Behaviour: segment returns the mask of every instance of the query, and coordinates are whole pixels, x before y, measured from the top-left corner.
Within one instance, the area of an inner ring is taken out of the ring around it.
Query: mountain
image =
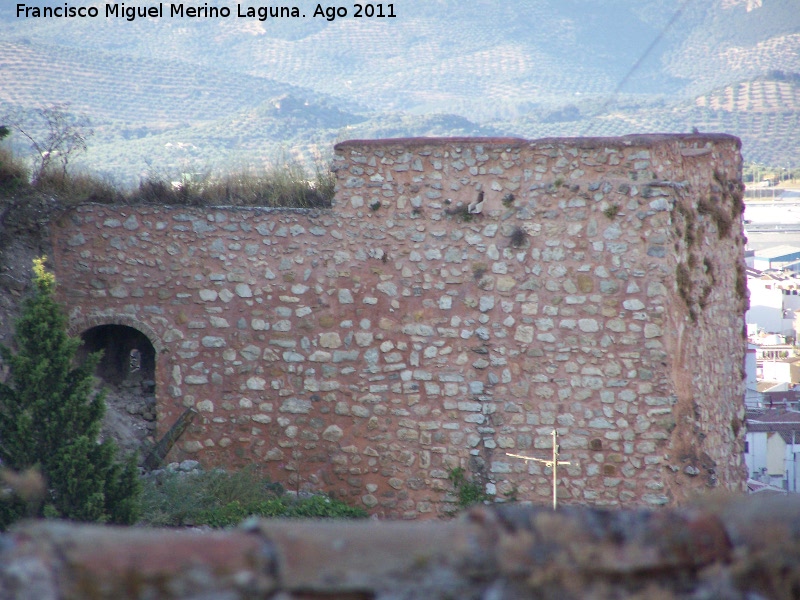
[[[298,17],[270,17],[262,11],[287,5],[263,6],[219,0],[161,5],[163,17],[125,17],[123,10],[160,6],[75,0],[67,6],[97,9],[97,18],[17,18],[15,5],[0,10],[0,114],[65,102],[71,111],[89,116],[95,131],[84,164],[127,181],[156,168],[164,172],[239,167],[294,158],[308,164],[325,159],[335,141],[346,138],[424,135],[513,135],[529,137],[620,134],[657,131],[722,131],[742,137],[746,161],[800,166],[800,13],[796,0],[476,0],[417,0],[365,5],[397,16],[354,18],[354,4],[344,4],[348,17],[313,16],[317,2],[297,1]],[[188,7],[206,11],[207,17],[186,17]],[[168,14],[178,4],[184,6],[184,17]]]

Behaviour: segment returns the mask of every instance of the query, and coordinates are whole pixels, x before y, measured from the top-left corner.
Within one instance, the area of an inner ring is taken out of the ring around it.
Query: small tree
[[[117,448],[111,440],[98,441],[105,405],[103,395],[93,392],[92,374],[101,354],[95,352],[81,365],[75,366],[74,358],[81,341],[68,335],[66,318],[54,297],[55,277],[46,271],[43,258],[34,260],[34,292],[24,303],[21,316],[16,323],[15,339],[17,352],[0,345],[0,356],[9,368],[7,381],[0,384],[0,462],[3,468],[20,471],[37,467],[47,483],[44,502],[32,509],[19,499],[0,499],[0,530],[29,511],[35,516],[50,516],[82,521],[105,521],[123,524],[134,523],[138,516],[140,486],[134,456],[123,464],[116,462]]]
[[[70,162],[78,156],[87,151],[87,141],[94,133],[88,118],[68,112],[69,104],[52,104],[27,113],[19,111],[1,118],[8,124],[3,126],[6,130],[12,129],[28,140],[32,154],[31,180],[35,184],[48,176],[66,177]]]

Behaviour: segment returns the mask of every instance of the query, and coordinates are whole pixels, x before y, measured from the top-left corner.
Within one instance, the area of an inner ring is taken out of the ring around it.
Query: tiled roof
[[[796,390],[790,390],[788,391],[772,391],[764,393],[764,399],[765,405],[769,405],[770,400],[775,404],[794,403],[800,402],[800,391]]]
[[[780,494],[787,494],[787,490],[781,488],[773,485],[764,483],[751,479],[750,478],[747,482],[748,493],[757,493]]]
[[[751,413],[746,420],[746,427],[749,432],[758,432],[779,433],[786,443],[800,443],[800,412],[794,411],[788,411],[783,408],[778,409],[768,409],[760,414]]]
[[[767,393],[767,390],[780,384],[782,382],[775,381],[771,381],[763,380],[757,382],[757,390],[763,393]]]

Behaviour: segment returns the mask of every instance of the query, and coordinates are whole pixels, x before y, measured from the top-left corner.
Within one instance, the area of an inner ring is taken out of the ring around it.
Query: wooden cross
[[[537,458],[514,454],[507,453],[508,456],[522,459],[528,461],[534,461],[544,463],[546,467],[551,467],[553,475],[553,510],[557,510],[557,465],[567,465],[572,464],[568,461],[558,461],[559,451],[559,446],[557,443],[557,432],[554,428],[552,432],[553,440],[553,452],[551,460]]]

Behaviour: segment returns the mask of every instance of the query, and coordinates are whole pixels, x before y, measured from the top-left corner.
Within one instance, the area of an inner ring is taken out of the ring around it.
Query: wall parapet
[[[74,322],[125,313],[147,324],[163,342],[156,369],[160,427],[166,429],[190,405],[201,414],[173,454],[176,460],[192,456],[210,465],[260,464],[267,474],[298,489],[325,490],[386,517],[415,518],[447,513],[456,501],[447,473],[461,466],[493,496],[547,502],[552,492],[546,470],[508,457],[508,453],[547,455],[555,427],[567,466],[559,483],[562,502],[611,506],[673,504],[709,487],[744,489],[741,445],[744,290],[739,139],[730,136],[697,134],[551,140],[458,138],[343,142],[335,147],[336,196],[332,210],[271,211],[212,208],[81,206],[54,225],[55,270]]]
[[[324,599],[329,598],[465,598],[621,599],[650,597],[680,599],[705,598],[794,598],[800,575],[798,566],[800,511],[797,500],[786,497],[738,499],[719,498],[702,506],[658,511],[608,511],[578,508],[557,511],[519,506],[475,509],[455,521],[432,523],[300,521],[278,520],[251,521],[243,528],[218,532],[114,528],[53,522],[27,523],[0,537],[0,596],[10,600],[34,598],[41,600],[97,598],[119,600],[147,597],[156,600],[191,597]]]

